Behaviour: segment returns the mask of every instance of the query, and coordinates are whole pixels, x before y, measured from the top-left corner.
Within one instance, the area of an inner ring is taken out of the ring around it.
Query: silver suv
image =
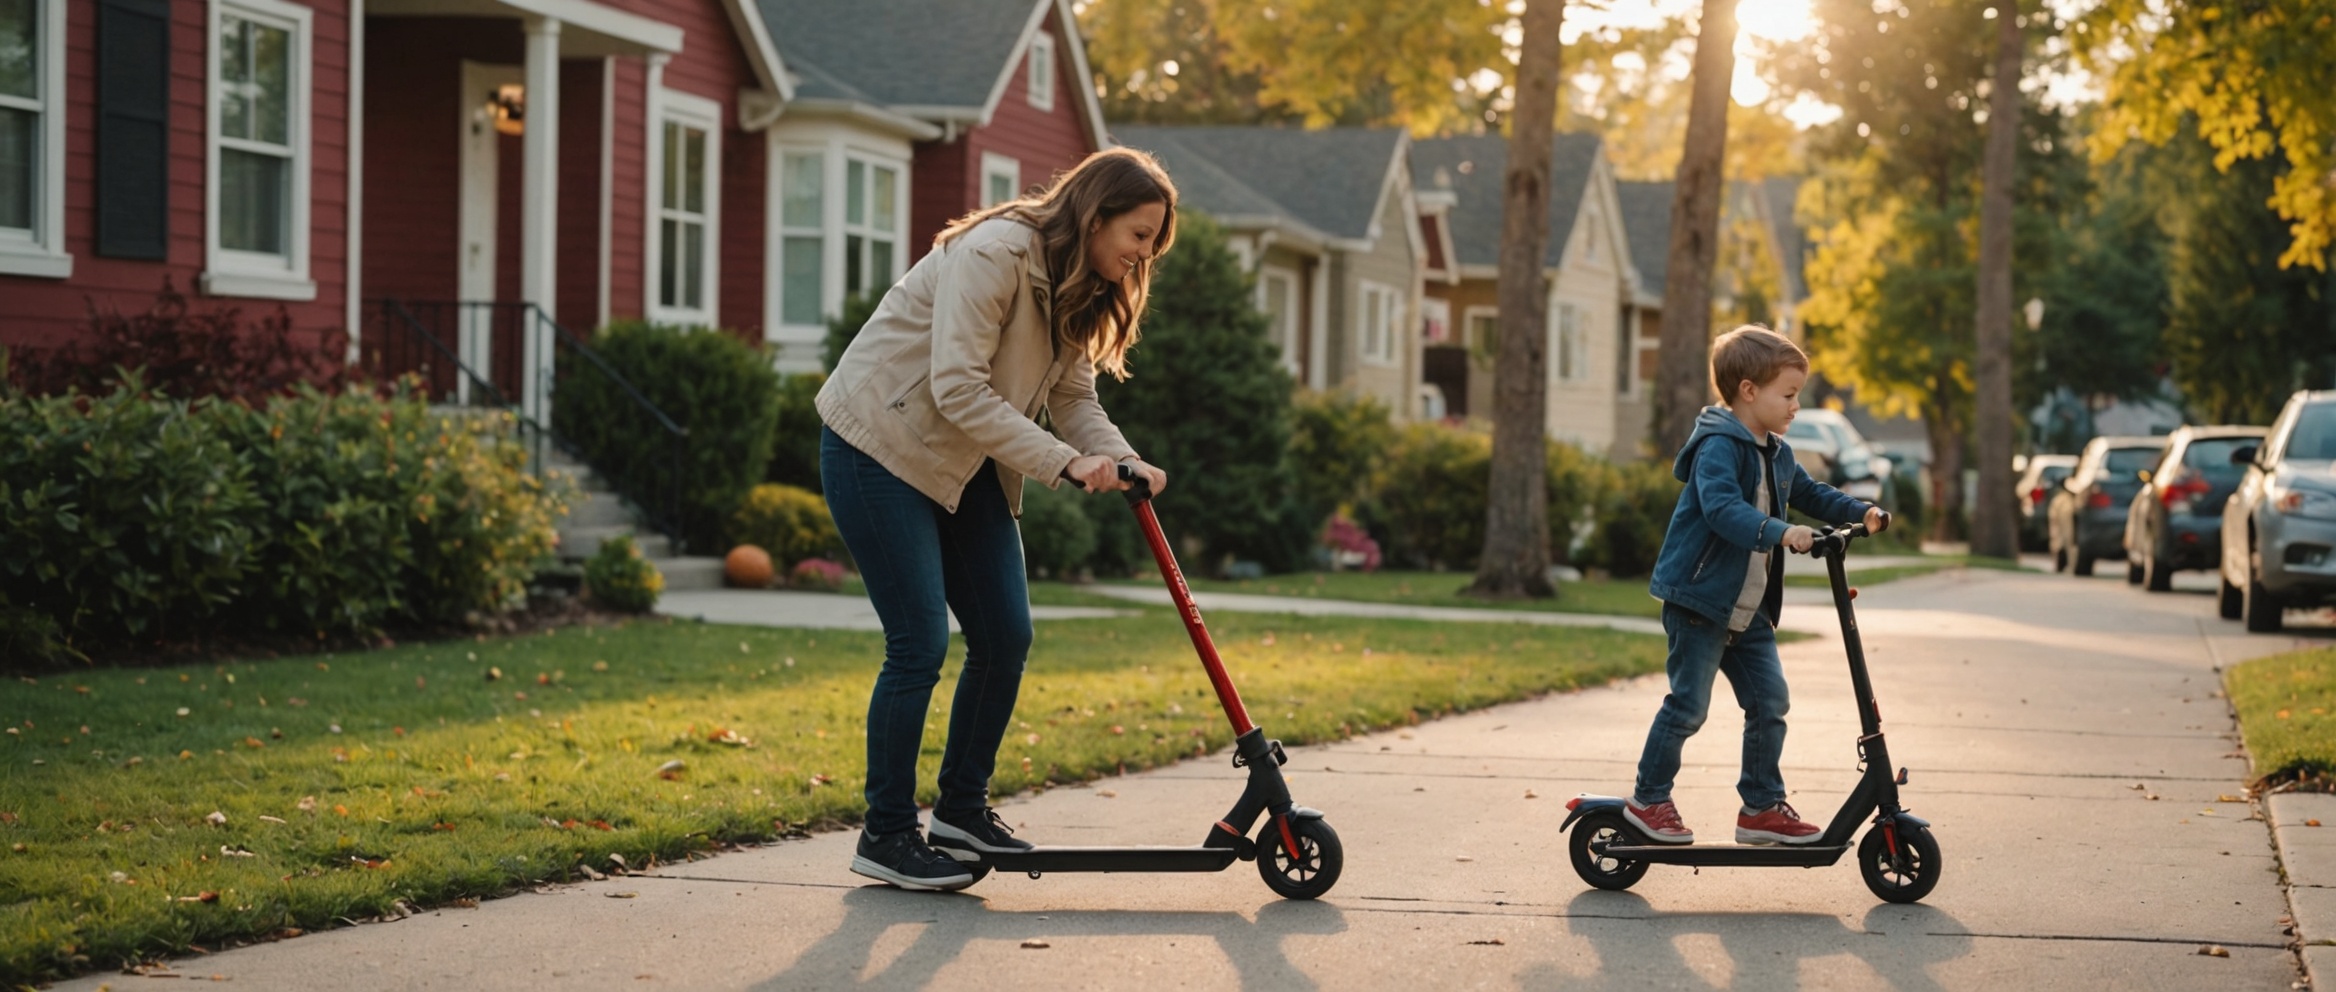
[[[2227,503],[2222,520],[2219,607],[2223,618],[2242,619],[2250,632],[2274,632],[2282,627],[2282,610],[2336,600],[2336,391],[2303,392],[2291,396],[2263,445],[2240,448],[2230,455],[2232,463],[2245,466],[2245,475]]]

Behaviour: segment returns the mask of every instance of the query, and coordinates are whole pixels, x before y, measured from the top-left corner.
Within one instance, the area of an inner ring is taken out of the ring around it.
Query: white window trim
[[[201,278],[201,290],[208,295],[304,301],[316,299],[317,287],[310,274],[313,71],[315,37],[312,9],[276,0],[212,0],[206,21],[205,58],[205,235],[206,269]],[[221,152],[223,139],[219,109],[221,91],[219,38],[222,20],[228,13],[292,32],[293,42],[289,63],[287,144],[291,150],[290,185],[287,208],[287,252],[283,257],[228,249],[220,245]]]
[[[1021,178],[1021,163],[1016,159],[985,150],[981,160],[981,188],[979,196],[981,204],[985,208],[999,202],[991,200],[989,192],[992,178],[999,176],[1007,177],[1010,191],[1009,199],[1019,198],[1024,187]]]
[[[1552,308],[1550,327],[1555,346],[1552,350],[1551,374],[1556,381],[1570,384],[1590,381],[1587,340],[1588,334],[1587,321],[1588,309],[1566,302],[1558,302]],[[1569,338],[1566,329],[1566,317],[1569,313],[1573,318],[1572,333]]]
[[[1357,306],[1355,330],[1359,351],[1364,364],[1385,367],[1396,365],[1400,351],[1399,340],[1402,322],[1397,304],[1399,297],[1394,287],[1366,279],[1358,280]],[[1378,349],[1373,349],[1368,334],[1368,323],[1374,296],[1381,298],[1381,332]]]
[[[644,254],[644,277],[647,300],[646,316],[651,323],[717,327],[720,299],[721,149],[723,110],[719,102],[680,91],[662,88],[657,94],[651,117],[653,139],[648,148],[647,169],[650,195],[645,205],[647,250]],[[705,249],[701,308],[667,307],[660,302],[659,279],[667,246],[663,242],[662,226],[665,147],[665,124],[676,123],[706,131]]]
[[[772,191],[769,200],[770,224],[771,326],[824,332],[824,320],[837,309],[829,302],[827,273],[835,267],[830,258],[830,245],[834,243],[829,224],[841,202],[829,200],[829,190],[838,182],[831,177],[830,164],[834,159],[833,149],[829,145],[775,143],[770,158]],[[791,323],[786,321],[784,247],[788,237],[815,237],[819,241],[821,263],[818,311],[823,322],[815,324]],[[785,223],[785,171],[787,159],[792,156],[808,156],[817,161],[821,180],[820,202],[821,215],[818,227],[790,226]]]
[[[1056,45],[1052,33],[1041,30],[1034,35],[1029,51],[1025,83],[1030,106],[1042,111],[1053,112],[1056,102],[1055,85]]]
[[[1271,328],[1281,354],[1283,367],[1295,375],[1299,372],[1299,338],[1302,327],[1299,309],[1301,299],[1297,272],[1286,267],[1273,265],[1261,265],[1259,269],[1256,293],[1256,309],[1268,317],[1270,327],[1274,316],[1267,306],[1267,284],[1272,281],[1284,282],[1288,308],[1284,316],[1288,326]]]
[[[822,257],[833,266],[826,273],[826,304],[821,312],[831,316],[839,311],[849,290],[845,283],[850,262],[846,257],[850,235],[857,233],[874,233],[873,212],[874,169],[883,168],[895,172],[895,222],[890,233],[894,245],[893,270],[884,289],[898,282],[910,267],[907,234],[912,192],[910,162],[884,153],[846,145],[838,147],[830,159],[828,177],[831,181],[825,192],[828,242]],[[855,161],[869,170],[866,188],[870,196],[866,221],[856,233],[848,220],[849,194],[848,168]]]
[[[3,98],[11,108],[29,110],[40,114],[33,176],[34,212],[32,229],[0,229],[0,274],[55,278],[71,277],[73,257],[65,251],[64,229],[66,116],[66,21],[71,5],[65,0],[35,0],[36,36],[34,49],[42,67],[37,79],[38,95],[29,107],[16,98]]]

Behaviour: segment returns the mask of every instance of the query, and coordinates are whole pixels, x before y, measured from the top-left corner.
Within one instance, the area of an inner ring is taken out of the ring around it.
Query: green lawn
[[[854,821],[861,811],[862,717],[882,647],[880,633],[755,629],[653,620],[500,639],[409,644],[374,652],[49,676],[0,686],[0,946],[0,985],[18,985],[171,953],[394,912],[397,902],[428,906],[616,867],[674,860],[723,843]],[[1220,613],[1210,624],[1256,719],[1285,742],[1317,741],[1662,669],[1662,639],[1595,629]],[[1003,793],[1155,766],[1224,747],[1231,736],[1173,612],[1151,608],[1130,619],[1043,623],[996,786]],[[934,730],[926,742],[924,778],[930,784],[942,737]],[[945,727],[942,693],[931,726]]]
[[[2224,681],[2257,775],[2264,785],[2299,779],[2317,780],[2323,789],[2336,768],[2336,648],[2314,648],[2265,657],[2227,668]]]

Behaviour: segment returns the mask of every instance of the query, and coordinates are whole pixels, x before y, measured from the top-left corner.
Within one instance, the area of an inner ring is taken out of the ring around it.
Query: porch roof
[[[683,49],[684,31],[680,27],[587,0],[369,0],[365,12],[370,16],[448,16],[494,18],[546,17],[562,23],[560,50],[563,58],[614,55],[679,54]]]

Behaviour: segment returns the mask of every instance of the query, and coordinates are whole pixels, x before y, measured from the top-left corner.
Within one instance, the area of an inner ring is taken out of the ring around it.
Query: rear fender
[[[1596,812],[1607,811],[1619,814],[1623,811],[1624,802],[1623,798],[1588,794],[1580,794],[1566,802],[1566,808],[1570,811],[1560,826],[1561,834],[1583,817]]]

